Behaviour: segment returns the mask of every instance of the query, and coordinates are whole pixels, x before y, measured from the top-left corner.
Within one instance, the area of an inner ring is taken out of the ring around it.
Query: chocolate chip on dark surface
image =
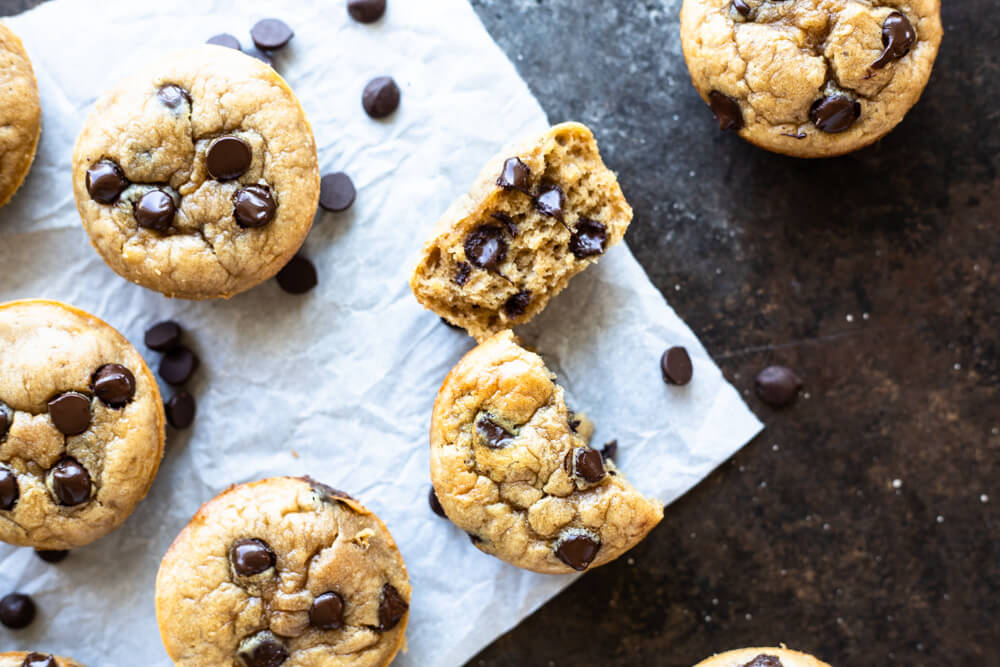
[[[362,99],[363,106],[367,114],[374,119],[382,119],[394,113],[399,107],[401,95],[399,87],[391,77],[381,76],[370,81],[366,86],[363,92]]]
[[[810,119],[816,126],[820,130],[827,133],[840,133],[846,131],[857,121],[861,114],[861,106],[859,102],[845,95],[837,94],[824,97],[815,101],[810,110]]]
[[[297,254],[279,272],[276,277],[279,286],[287,293],[296,295],[303,294],[313,289],[318,283],[317,271],[313,263],[304,256]]]
[[[731,5],[738,13],[744,17],[747,17],[750,13],[751,9],[749,5],[743,0],[732,0]]]
[[[617,454],[619,445],[617,440],[612,440],[605,444],[601,451],[602,456],[604,460],[615,459]]]
[[[408,604],[395,587],[387,583],[382,588],[378,614],[379,622],[379,630],[384,632],[396,627],[409,608]]]
[[[691,381],[693,373],[692,363],[689,355],[686,349],[680,346],[676,346],[668,349],[661,357],[661,370],[664,381],[669,384],[680,385],[686,385]]]
[[[871,66],[874,70],[883,68],[891,62],[902,58],[909,52],[915,42],[917,37],[915,29],[909,19],[901,13],[894,11],[888,15],[883,24],[882,33],[882,41],[885,48],[883,52]]]
[[[13,421],[13,411],[4,403],[0,400],[0,440],[4,437],[8,431]]]
[[[106,364],[98,369],[93,376],[91,386],[94,393],[101,402],[112,408],[121,408],[128,404],[134,397],[136,389],[135,377],[129,369],[120,364]]]
[[[74,506],[82,504],[88,501],[91,495],[91,478],[87,470],[75,458],[67,457],[59,461],[48,471],[47,480],[50,490],[62,506]]]
[[[158,90],[157,95],[158,99],[168,108],[172,110],[176,110],[181,108],[186,104],[190,107],[191,101],[189,93],[183,88],[174,84],[168,84],[163,86]]]
[[[503,212],[495,212],[490,214],[492,218],[503,224],[506,230],[511,237],[516,237],[518,233],[518,226],[511,216]]]
[[[535,205],[537,210],[544,215],[557,218],[560,222],[563,220],[565,197],[561,188],[557,185],[552,185],[547,188],[538,194],[535,201]]]
[[[69,550],[35,550],[36,556],[45,562],[52,564],[60,563],[67,558],[69,554]]]
[[[112,204],[117,201],[121,193],[129,186],[129,182],[118,165],[107,159],[102,159],[95,163],[86,172],[86,187],[93,200],[103,204]]]
[[[210,38],[205,42],[209,44],[221,46],[241,51],[241,45],[239,41],[235,36],[225,33],[221,33]]]
[[[251,29],[251,36],[254,43],[259,49],[268,50],[274,50],[282,48],[291,40],[295,33],[292,30],[287,24],[280,20],[275,18],[268,18],[258,21]]]
[[[467,259],[473,266],[495,272],[499,272],[499,266],[505,261],[508,245],[503,236],[503,229],[497,225],[481,225],[468,234],[464,243],[464,250]]]
[[[21,665],[21,667],[57,667],[57,663],[53,655],[34,652],[27,655]]]
[[[741,667],[783,667],[781,661],[777,656],[762,654],[757,656],[752,660]]]
[[[265,226],[273,220],[277,209],[277,205],[269,187],[261,185],[249,185],[238,190],[233,197],[235,218],[239,226],[245,228],[257,228]]]
[[[459,262],[457,265],[457,269],[454,278],[454,282],[460,286],[464,286],[468,281],[471,274],[472,266],[466,262]]]
[[[384,14],[386,10],[386,0],[348,0],[347,7],[349,15],[355,20],[359,22],[368,24],[379,20]]]
[[[146,346],[154,351],[165,352],[170,350],[179,345],[182,332],[180,325],[173,321],[163,321],[150,328],[145,334],[144,341]]]
[[[603,458],[600,452],[594,449],[584,448],[577,448],[574,453],[573,460],[573,468],[575,475],[592,484],[598,482],[605,477],[606,473],[603,463]]]
[[[722,131],[740,131],[744,126],[744,121],[739,103],[734,99],[718,91],[712,90],[709,95],[709,101],[710,107],[717,120]]]
[[[15,473],[7,467],[0,465],[0,510],[8,511],[14,508],[19,497],[19,487]]]
[[[309,612],[310,622],[312,626],[325,630],[336,630],[343,626],[344,620],[344,600],[337,592],[329,591],[318,596],[314,599]]]
[[[276,562],[276,557],[272,549],[262,540],[255,538],[246,538],[234,542],[230,549],[230,560],[236,573],[242,576],[251,576],[259,574],[273,568]]]
[[[229,135],[217,138],[209,146],[206,156],[206,163],[207,169],[212,178],[221,181],[233,180],[243,175],[249,168],[252,162],[252,151],[250,145],[239,137]]]
[[[134,210],[134,216],[140,227],[162,232],[170,228],[176,213],[176,205],[172,197],[162,189],[155,189],[145,193],[135,205]]]
[[[555,548],[555,555],[563,562],[574,570],[583,571],[592,563],[599,551],[601,543],[589,534],[578,532],[568,534],[557,541]]]
[[[278,638],[271,631],[265,630],[246,638],[240,644],[237,650],[237,658],[244,667],[280,667],[289,657],[287,650]]]
[[[607,228],[603,223],[588,219],[581,219],[577,224],[575,230],[572,234],[569,247],[574,256],[579,259],[600,255],[605,252],[607,243]]]
[[[500,175],[496,182],[498,186],[506,190],[518,190],[524,192],[528,191],[530,176],[530,169],[519,157],[512,157],[505,161]]]
[[[161,378],[167,383],[175,386],[185,384],[191,377],[200,365],[200,359],[191,349],[183,345],[177,345],[167,352],[161,360],[158,371]]]
[[[504,310],[508,317],[515,318],[523,316],[531,302],[531,292],[528,290],[522,290],[508,299],[504,304]]]
[[[22,629],[30,625],[36,616],[37,609],[31,597],[25,594],[17,593],[11,593],[0,599],[0,623],[11,629]]]
[[[338,172],[323,176],[320,185],[319,206],[326,210],[333,212],[342,212],[351,207],[356,198],[356,189],[350,177],[346,173]]]
[[[48,402],[48,409],[51,420],[57,429],[65,435],[71,436],[80,434],[87,430],[91,422],[91,411],[90,398],[78,392],[71,391],[56,396]]]
[[[187,391],[182,390],[175,393],[165,404],[165,410],[167,421],[174,429],[185,429],[191,426],[194,420],[196,413],[196,403],[194,397]]]
[[[784,366],[775,365],[764,369],[757,376],[755,380],[755,392],[762,401],[774,407],[783,407],[793,402],[802,386],[802,380],[794,371]]]
[[[434,488],[430,487],[428,499],[431,510],[437,515],[443,518],[448,518],[441,505]]]
[[[513,439],[513,435],[502,426],[498,424],[486,415],[481,415],[476,422],[476,431],[482,440],[484,445],[494,449],[498,449],[509,445]]]

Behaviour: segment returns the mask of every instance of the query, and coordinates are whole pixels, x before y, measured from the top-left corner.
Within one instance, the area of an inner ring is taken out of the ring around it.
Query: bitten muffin
[[[759,147],[797,157],[829,157],[848,153],[873,143],[892,130],[918,100],[930,76],[942,37],[939,0],[684,0],[681,16],[681,42],[694,85],[715,114],[723,130],[732,130]]]
[[[89,544],[120,526],[149,491],[163,454],[165,419],[162,400],[155,379],[137,350],[116,330],[90,314],[57,302],[34,300],[0,304],[0,433],[0,541],[45,550],[69,549]]]
[[[6,653],[0,653],[0,667],[84,667],[81,664],[71,659],[44,653],[36,652],[27,653],[25,652],[10,652]]]
[[[29,58],[19,38],[0,22],[0,89],[4,90],[0,101],[0,206],[6,204],[19,188],[26,176],[34,159],[41,129],[41,109],[37,84]]]
[[[782,647],[783,648],[748,648],[729,651],[709,658],[699,663],[694,667],[830,667],[830,665],[817,659],[812,656]]]
[[[432,481],[438,501],[449,519],[468,534],[479,549],[521,568],[551,574],[586,570],[609,562],[635,546],[663,517],[662,503],[644,498],[628,483],[612,461],[588,445],[593,430],[589,422],[567,409],[563,389],[538,355],[519,346],[510,330],[497,334],[468,353],[448,375],[438,395],[433,412],[430,435]]]
[[[300,248],[311,226],[320,194],[316,148],[311,128],[294,93],[270,66],[230,48],[208,45],[174,53],[132,75],[98,101],[79,137],[73,154],[73,187],[79,213],[94,247],[113,270],[129,280],[169,296],[193,299],[227,298],[251,288],[274,276]]]
[[[161,563],[156,584],[156,612],[163,642],[174,664],[184,667],[216,667],[223,664],[241,667],[325,667],[330,665],[374,667],[388,665],[404,642],[411,589],[403,560],[388,530],[378,518],[350,496],[307,478],[273,478],[232,487],[204,505],[178,537]]]
[[[558,125],[512,149],[502,151],[488,163],[469,193],[456,201],[442,217],[424,248],[410,284],[419,302],[454,325],[463,327],[480,342],[497,332],[527,322],[544,309],[549,300],[565,288],[571,278],[595,262],[623,237],[633,215],[614,174],[604,166],[592,131],[577,122]]]

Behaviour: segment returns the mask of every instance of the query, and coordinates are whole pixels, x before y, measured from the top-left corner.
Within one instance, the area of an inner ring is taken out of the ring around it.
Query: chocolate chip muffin
[[[0,174],[0,206],[7,203],[19,188],[26,176],[34,159],[41,129],[41,110],[37,84],[29,58],[19,38],[0,22],[0,87],[4,91],[0,101]]]
[[[270,66],[230,48],[207,45],[171,54],[139,71],[102,97],[87,120],[75,146],[73,161],[73,184],[78,210],[92,243],[111,268],[129,280],[172,297],[193,299],[226,298],[251,288],[275,275],[299,249],[311,226],[319,197],[319,172],[313,133],[296,96]]]
[[[783,648],[748,648],[729,651],[709,658],[699,663],[694,667],[831,667],[827,663],[820,661],[812,656],[782,647]]]
[[[411,591],[403,559],[384,524],[352,497],[307,478],[274,478],[232,487],[203,506],[177,538],[161,563],[156,584],[156,613],[163,641],[174,664],[183,667],[214,667],[221,665],[256,667],[342,665],[377,667],[389,664],[403,643]]]
[[[120,526],[149,491],[163,454],[165,416],[157,383],[140,355],[122,335],[94,316],[66,305],[50,301],[32,300],[0,304],[0,424],[0,541],[49,551],[84,546]]]
[[[84,667],[79,663],[70,659],[45,653],[35,652],[28,653],[24,652],[10,652],[6,653],[0,653],[0,667]]]
[[[480,342],[497,332],[526,322],[543,310],[550,299],[564,289],[572,277],[597,261],[607,250],[622,239],[632,218],[632,211],[622,193],[614,173],[605,167],[590,129],[578,123],[564,123],[515,147],[501,152],[487,164],[471,191],[453,204],[438,223],[411,278],[411,287],[419,302],[454,325],[463,327]]]
[[[538,355],[519,346],[511,332],[504,330],[468,353],[448,375],[436,399],[431,424],[431,478],[441,506],[449,519],[468,534],[477,548],[519,567],[547,574],[581,571],[607,563],[636,545],[663,517],[662,503],[644,498],[625,479],[612,461],[588,445],[593,427],[567,408],[563,391]]]
[[[685,0],[681,14],[682,46],[695,87],[710,106],[723,129],[737,131],[744,139],[769,150],[797,157],[828,157],[848,153],[873,143],[892,130],[918,100],[930,76],[942,37],[940,0]]]

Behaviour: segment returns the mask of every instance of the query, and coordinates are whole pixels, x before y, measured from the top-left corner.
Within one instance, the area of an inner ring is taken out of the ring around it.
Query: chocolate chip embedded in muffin
[[[249,169],[252,161],[252,149],[246,141],[238,137],[229,135],[217,138],[210,144],[206,154],[206,166],[209,173],[213,178],[219,181],[225,181],[237,179]]]
[[[499,266],[505,261],[508,246],[503,234],[503,229],[496,225],[485,224],[475,228],[466,238],[464,244],[465,256],[469,263],[478,268],[484,269],[499,274]]]
[[[386,583],[382,588],[378,612],[379,626],[379,630],[383,632],[390,630],[396,626],[407,612],[409,605],[396,588],[390,584]]]
[[[117,201],[121,193],[128,187],[129,183],[118,165],[107,159],[102,159],[91,166],[86,173],[86,187],[91,197],[96,201],[103,204],[112,204]]]
[[[810,109],[810,120],[823,132],[834,134],[847,131],[861,117],[861,104],[847,95],[841,94],[832,94],[817,100]]]
[[[244,639],[237,650],[236,659],[245,667],[278,667],[288,659],[288,651],[279,639],[270,630],[264,630]]]
[[[883,24],[882,38],[885,49],[878,59],[870,66],[874,69],[882,69],[891,62],[903,58],[911,49],[917,37],[916,32],[912,24],[906,16],[896,10],[888,16]]]
[[[783,667],[781,660],[777,656],[771,655],[761,654],[752,659],[750,662],[744,664],[742,667]]]
[[[154,189],[144,194],[134,206],[134,216],[140,227],[157,231],[166,231],[172,225],[176,212],[176,204],[170,194],[160,189]]]
[[[531,292],[527,290],[522,290],[509,298],[504,305],[504,312],[511,318],[516,318],[522,316],[526,312],[531,301]]]
[[[539,212],[546,216],[553,217],[562,222],[564,218],[564,214],[565,196],[563,190],[557,185],[549,185],[538,194],[536,198],[536,207]]]
[[[172,110],[178,110],[191,105],[191,97],[187,90],[179,86],[172,84],[168,84],[163,86],[158,90],[157,95],[158,99],[168,108]],[[237,49],[239,47],[237,42]]]
[[[693,366],[689,355],[686,349],[681,346],[675,346],[668,349],[661,357],[661,370],[664,381],[669,384],[680,385],[682,386],[687,384],[691,381],[693,374]]]
[[[257,538],[248,538],[239,540],[233,544],[230,550],[230,560],[237,575],[248,577],[262,573],[274,567],[276,562],[276,555],[267,543]]]
[[[12,470],[4,465],[0,464],[0,510],[8,511],[14,508],[20,495],[19,487],[16,475]]]
[[[59,667],[53,655],[34,652],[26,655],[21,667]]]
[[[0,440],[2,440],[6,435],[10,427],[13,420],[13,412],[7,404],[0,400]]]
[[[570,453],[572,464],[572,473],[578,477],[589,483],[596,483],[602,480],[606,474],[602,455],[599,451],[588,448],[578,448]]]
[[[344,600],[337,592],[329,591],[316,597],[310,607],[309,616],[311,625],[324,630],[335,630],[341,628],[344,623]]]
[[[123,408],[133,399],[136,389],[135,377],[129,369],[120,364],[106,364],[97,370],[92,378],[91,389],[100,401],[108,407],[118,409]]]
[[[588,219],[581,219],[576,225],[570,241],[570,250],[577,259],[584,259],[590,257],[602,255],[605,251],[607,243],[607,228],[603,223]]]
[[[46,483],[49,490],[61,506],[73,506],[80,505],[89,501],[92,493],[92,484],[90,475],[86,468],[78,461],[71,457],[66,457],[57,462],[48,472],[46,476]]]
[[[37,610],[32,598],[26,594],[16,593],[11,593],[0,599],[0,623],[11,629],[22,629],[30,625],[35,618]]]
[[[251,185],[238,189],[233,197],[234,205],[234,214],[238,225],[243,228],[259,228],[268,224],[274,219],[278,206],[269,187],[261,185]]]
[[[69,436],[78,435],[84,432],[89,428],[91,421],[91,411],[90,398],[78,392],[70,391],[56,396],[48,402],[48,409],[51,420],[57,429],[62,433]]]
[[[596,557],[600,549],[601,545],[599,538],[587,531],[571,530],[562,536],[556,543],[554,547],[554,552],[559,559],[574,570],[581,571],[586,570]]]
[[[468,281],[471,275],[472,267],[468,262],[458,262],[454,277],[454,282],[460,286],[464,286]]]
[[[362,103],[367,114],[374,119],[383,119],[395,112],[399,107],[401,96],[401,92],[397,84],[390,76],[380,76],[370,81],[363,90]]]
[[[530,184],[530,169],[519,157],[512,157],[505,161],[500,175],[497,180],[497,185],[506,190],[518,190],[523,192],[527,192]]]
[[[513,434],[505,427],[496,422],[491,416],[483,414],[476,420],[476,432],[482,444],[487,447],[497,449],[504,447],[512,443],[513,438]]]
[[[432,485],[428,494],[428,500],[431,510],[437,515],[443,518],[447,518],[434,489]]]
[[[725,131],[738,131],[744,127],[744,123],[741,109],[738,102],[734,99],[718,91],[713,90],[709,94],[709,102],[710,108],[719,123],[720,130]]]

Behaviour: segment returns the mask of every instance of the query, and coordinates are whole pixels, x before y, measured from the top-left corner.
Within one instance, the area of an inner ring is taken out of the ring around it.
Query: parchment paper
[[[106,319],[131,339],[154,365],[159,357],[141,346],[145,327],[166,317],[180,320],[204,362],[191,388],[200,404],[193,430],[169,433],[166,457],[150,494],[122,529],[53,566],[42,562],[29,550],[0,546],[0,594],[17,589],[34,595],[41,612],[32,627],[17,634],[0,628],[0,649],[37,649],[66,654],[95,667],[169,666],[158,636],[153,601],[155,575],[161,555],[199,506],[230,484],[279,474],[308,474],[355,495],[387,522],[406,560],[414,589],[406,652],[394,664],[458,666],[574,580],[522,572],[475,550],[464,534],[429,511],[427,429],[434,395],[447,372],[473,342],[418,306],[406,283],[418,249],[438,216],[472,181],[482,163],[502,145],[547,124],[539,105],[464,0],[393,1],[385,21],[368,27],[348,20],[342,2],[134,0],[55,1],[9,21],[33,59],[45,113],[41,149],[25,187],[0,214],[0,301],[33,296],[64,300]],[[265,16],[281,16],[297,33],[276,64],[301,99],[315,131],[322,171],[346,170],[359,188],[357,203],[347,214],[321,213],[303,251],[319,266],[320,287],[301,298],[282,293],[273,281],[228,302],[192,303],[169,300],[118,278],[91,249],[71,199],[70,155],[80,125],[97,96],[127,71],[169,49],[197,44],[219,32],[233,32],[248,46],[251,24]],[[522,334],[539,349],[570,394],[571,404],[595,418],[597,445],[615,437],[620,443],[619,465],[641,490],[669,502],[682,494],[758,432],[760,426],[690,331],[665,302],[624,245],[582,275]],[[404,89],[401,110],[387,122],[372,122],[360,108],[360,92],[370,77],[391,73]],[[685,389],[664,386],[657,359],[669,343],[686,345],[694,360],[694,381]]]

